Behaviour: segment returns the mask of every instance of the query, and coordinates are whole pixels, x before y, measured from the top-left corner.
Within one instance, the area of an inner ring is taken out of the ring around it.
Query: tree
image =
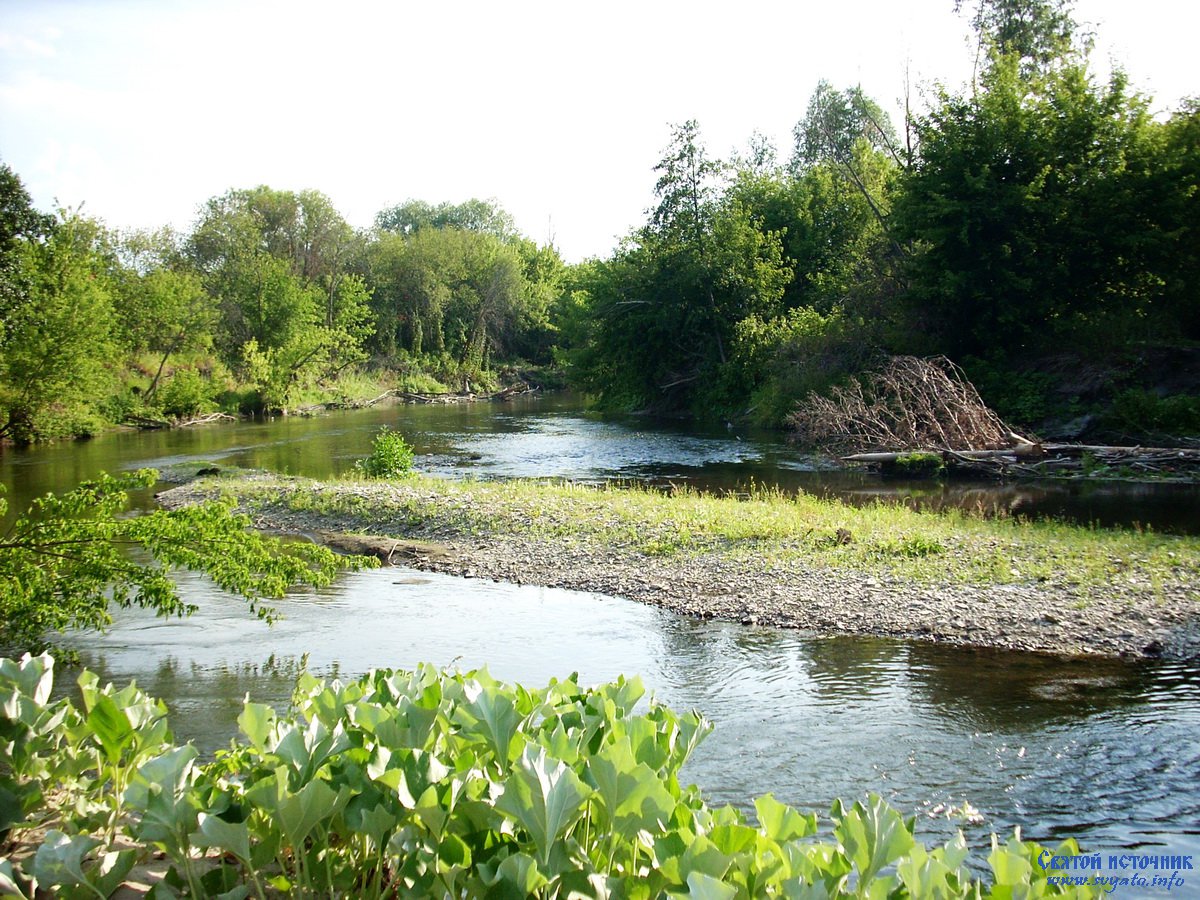
[[[519,236],[513,218],[493,199],[485,201],[473,198],[458,204],[444,202],[435,206],[424,201],[411,199],[377,214],[375,223],[378,230],[406,235],[412,235],[423,229],[457,229],[491,235],[506,241]]]
[[[1076,24],[1071,14],[1072,0],[975,0],[976,5],[970,19],[979,41],[979,51],[993,58],[1009,57],[1017,60],[1020,73],[1024,78],[1047,73],[1052,67],[1064,61],[1070,54],[1076,31]],[[955,0],[955,11],[960,13],[966,0]]]
[[[169,358],[175,353],[210,346],[217,321],[217,311],[197,274],[191,271],[157,268],[142,274],[127,272],[114,289],[119,301],[116,305],[122,336],[132,351],[145,350],[159,355],[159,361],[154,375],[145,393],[146,399],[153,398]]]
[[[27,243],[44,239],[53,229],[53,218],[43,214],[34,209],[30,198],[18,176],[5,164],[0,164],[0,347],[3,343],[10,316],[26,301],[29,288],[28,273],[23,265],[23,246]]]
[[[1155,162],[1156,130],[1144,99],[1131,93],[1121,72],[1104,85],[1095,84],[1084,62],[1061,66],[1042,78],[1025,79],[1015,54],[998,60],[988,76],[986,90],[967,96],[944,95],[939,106],[920,124],[922,153],[918,163],[908,174],[896,209],[902,236],[921,245],[909,268],[908,304],[915,329],[935,337],[938,349],[956,358],[1002,350],[1021,354],[1059,346],[1065,335],[1077,346],[1083,334],[1130,333],[1151,322],[1160,280],[1148,270],[1147,241],[1155,238],[1151,221],[1160,198],[1147,191]]]
[[[72,628],[103,628],[111,622],[109,608],[136,606],[152,609],[162,616],[181,615],[194,611],[180,597],[169,572],[176,567],[206,572],[221,588],[243,594],[261,618],[274,614],[261,600],[282,595],[291,584],[327,585],[339,569],[371,564],[363,558],[338,556],[325,548],[305,543],[285,543],[250,530],[249,517],[234,514],[223,501],[169,510],[158,510],[134,517],[122,516],[129,490],[153,485],[157,473],[144,470],[117,479],[104,475],[60,496],[48,495],[35,501],[28,513],[18,516],[0,537],[0,644],[30,648],[41,647],[50,634]],[[129,554],[136,547],[152,560],[146,563]],[[0,495],[0,521],[8,509]]]
[[[648,223],[625,242],[612,259],[576,270],[568,311],[570,332],[578,334],[579,312],[586,309],[593,320],[581,347],[568,355],[577,381],[612,405],[678,410],[713,400],[736,324],[748,316],[774,317],[791,272],[783,257],[780,232],[767,229],[751,208],[720,188],[723,165],[707,157],[693,120],[673,129],[672,142],[656,168],[658,205],[650,211]]]
[[[4,332],[0,340],[0,406],[6,417],[0,424],[0,437],[24,443],[88,430],[89,403],[105,392],[111,374],[104,364],[109,357],[112,310],[107,262],[100,253],[101,230],[97,224],[66,210],[48,237],[18,240],[14,249],[18,272],[13,281],[21,285],[13,306],[5,313]]]
[[[285,192],[262,186],[251,190],[233,191],[209,201],[204,216],[188,243],[188,254],[221,312],[215,341],[224,359],[257,385],[263,407],[287,408],[303,385],[322,380],[366,358],[362,347],[370,335],[369,290],[363,278],[352,273],[350,265],[360,254],[359,239],[323,195],[313,191]]]

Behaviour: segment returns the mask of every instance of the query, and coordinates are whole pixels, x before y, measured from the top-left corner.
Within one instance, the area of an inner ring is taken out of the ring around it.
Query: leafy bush
[[[1146,434],[1166,434],[1180,436],[1200,434],[1200,396],[1179,394],[1161,397],[1149,391],[1137,389],[1129,389],[1114,397],[1111,416],[1114,425]]]
[[[387,426],[383,426],[373,439],[373,448],[370,455],[356,463],[356,469],[366,477],[377,478],[388,478],[405,477],[413,472],[414,453],[401,434],[389,430]]]
[[[247,699],[237,722],[242,736],[210,763],[200,763],[193,745],[173,746],[164,707],[131,685],[119,691],[85,671],[79,678],[84,708],[51,697],[53,659],[0,660],[0,793],[11,841],[25,838],[41,847],[0,862],[0,891],[15,897],[52,889],[60,896],[109,896],[139,861],[168,869],[154,896],[557,897],[980,897],[989,889],[973,878],[962,834],[931,852],[913,838],[914,825],[876,795],[850,806],[834,803],[828,836],[817,839],[818,821],[766,795],[755,800],[756,824],[731,807],[710,810],[696,787],[680,785],[679,771],[710,727],[697,712],[680,715],[653,701],[634,714],[645,689],[636,678],[585,689],[574,676],[541,689],[504,685],[482,671],[375,671],[346,684],[301,674],[287,715]],[[1099,896],[1098,889],[1050,884],[1038,861],[1042,848],[1016,836],[1005,844],[992,837],[992,897]],[[1056,853],[1077,853],[1069,840]]]
[[[157,393],[157,404],[164,414],[178,418],[191,418],[212,408],[211,384],[197,372],[189,369],[178,370],[163,382]]]

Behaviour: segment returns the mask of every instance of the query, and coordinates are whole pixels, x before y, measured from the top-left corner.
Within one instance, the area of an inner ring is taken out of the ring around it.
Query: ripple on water
[[[468,668],[486,664],[496,677],[536,684],[577,671],[586,684],[639,673],[660,699],[678,709],[698,708],[717,725],[686,771],[715,801],[747,806],[754,796],[767,792],[803,808],[826,811],[833,799],[877,791],[909,813],[972,804],[987,820],[967,833],[981,843],[987,830],[1020,825],[1030,837],[1076,837],[1098,850],[1158,842],[1179,853],[1200,852],[1194,826],[1200,819],[1200,672],[1190,665],[1059,659],[868,639],[822,639],[798,633],[681,618],[654,608],[588,594],[499,584],[391,569],[352,574],[322,592],[295,596],[280,605],[285,618],[271,628],[246,616],[244,603],[185,575],[185,587],[202,608],[194,619],[156,621],[134,610],[120,613],[110,635],[68,638],[108,679],[133,678],[173,706],[176,731],[211,748],[227,743],[243,694],[285,704],[297,662],[306,652],[316,673],[354,675],[376,666],[410,666],[422,661]],[[961,822],[926,818],[920,829],[927,840],[949,838]]]

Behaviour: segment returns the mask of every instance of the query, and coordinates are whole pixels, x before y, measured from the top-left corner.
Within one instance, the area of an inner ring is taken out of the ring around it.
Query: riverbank
[[[1053,523],[918,512],[886,504],[859,509],[834,501],[772,493],[717,497],[684,491],[668,494],[633,487],[605,488],[523,481],[465,482],[419,477],[396,482],[319,481],[256,473],[203,479],[168,490],[158,496],[166,507],[231,496],[260,528],[308,534],[345,547],[344,533],[383,538],[357,546],[389,554],[390,541],[405,564],[430,571],[604,593],[662,607],[684,615],[839,634],[869,634],[968,645],[1073,654],[1193,656],[1200,653],[1200,539],[1123,530],[1098,530]]]

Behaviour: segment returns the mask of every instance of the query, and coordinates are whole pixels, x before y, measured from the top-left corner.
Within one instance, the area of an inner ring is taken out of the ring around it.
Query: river
[[[658,698],[678,708],[698,708],[717,725],[686,771],[714,801],[742,805],[765,791],[805,809],[826,812],[831,801],[877,791],[907,813],[919,814],[918,835],[928,841],[947,838],[961,825],[973,845],[985,848],[989,832],[1020,825],[1025,835],[1042,839],[1077,837],[1090,851],[1137,847],[1200,855],[1200,665],[1190,663],[1071,660],[883,640],[835,638],[687,619],[615,598],[390,569],[348,575],[323,591],[297,593],[281,603],[284,620],[270,627],[246,615],[243,604],[189,573],[180,576],[182,591],[202,610],[190,620],[159,620],[138,611],[123,612],[108,635],[80,634],[67,639],[89,665],[116,681],[132,679],[171,705],[176,733],[209,749],[227,743],[243,694],[283,704],[303,656],[316,674],[351,676],[376,666],[407,666],[423,660],[466,668],[487,665],[494,676],[536,684],[576,670],[587,683],[639,673]],[[1138,523],[1166,530],[1200,531],[1194,488],[991,488],[895,484],[832,471],[770,435],[720,429],[710,431],[584,414],[565,397],[503,405],[405,406],[178,431],[110,434],[91,441],[0,454],[0,475],[15,508],[47,490],[61,490],[101,470],[235,464],[319,477],[350,471],[382,423],[397,429],[416,447],[421,469],[449,476],[687,481],[709,489],[742,490],[754,482],[872,502],[881,494],[926,506],[967,505],[988,512],[1070,516],[1085,521]],[[944,813],[968,802],[984,820],[968,826]]]

